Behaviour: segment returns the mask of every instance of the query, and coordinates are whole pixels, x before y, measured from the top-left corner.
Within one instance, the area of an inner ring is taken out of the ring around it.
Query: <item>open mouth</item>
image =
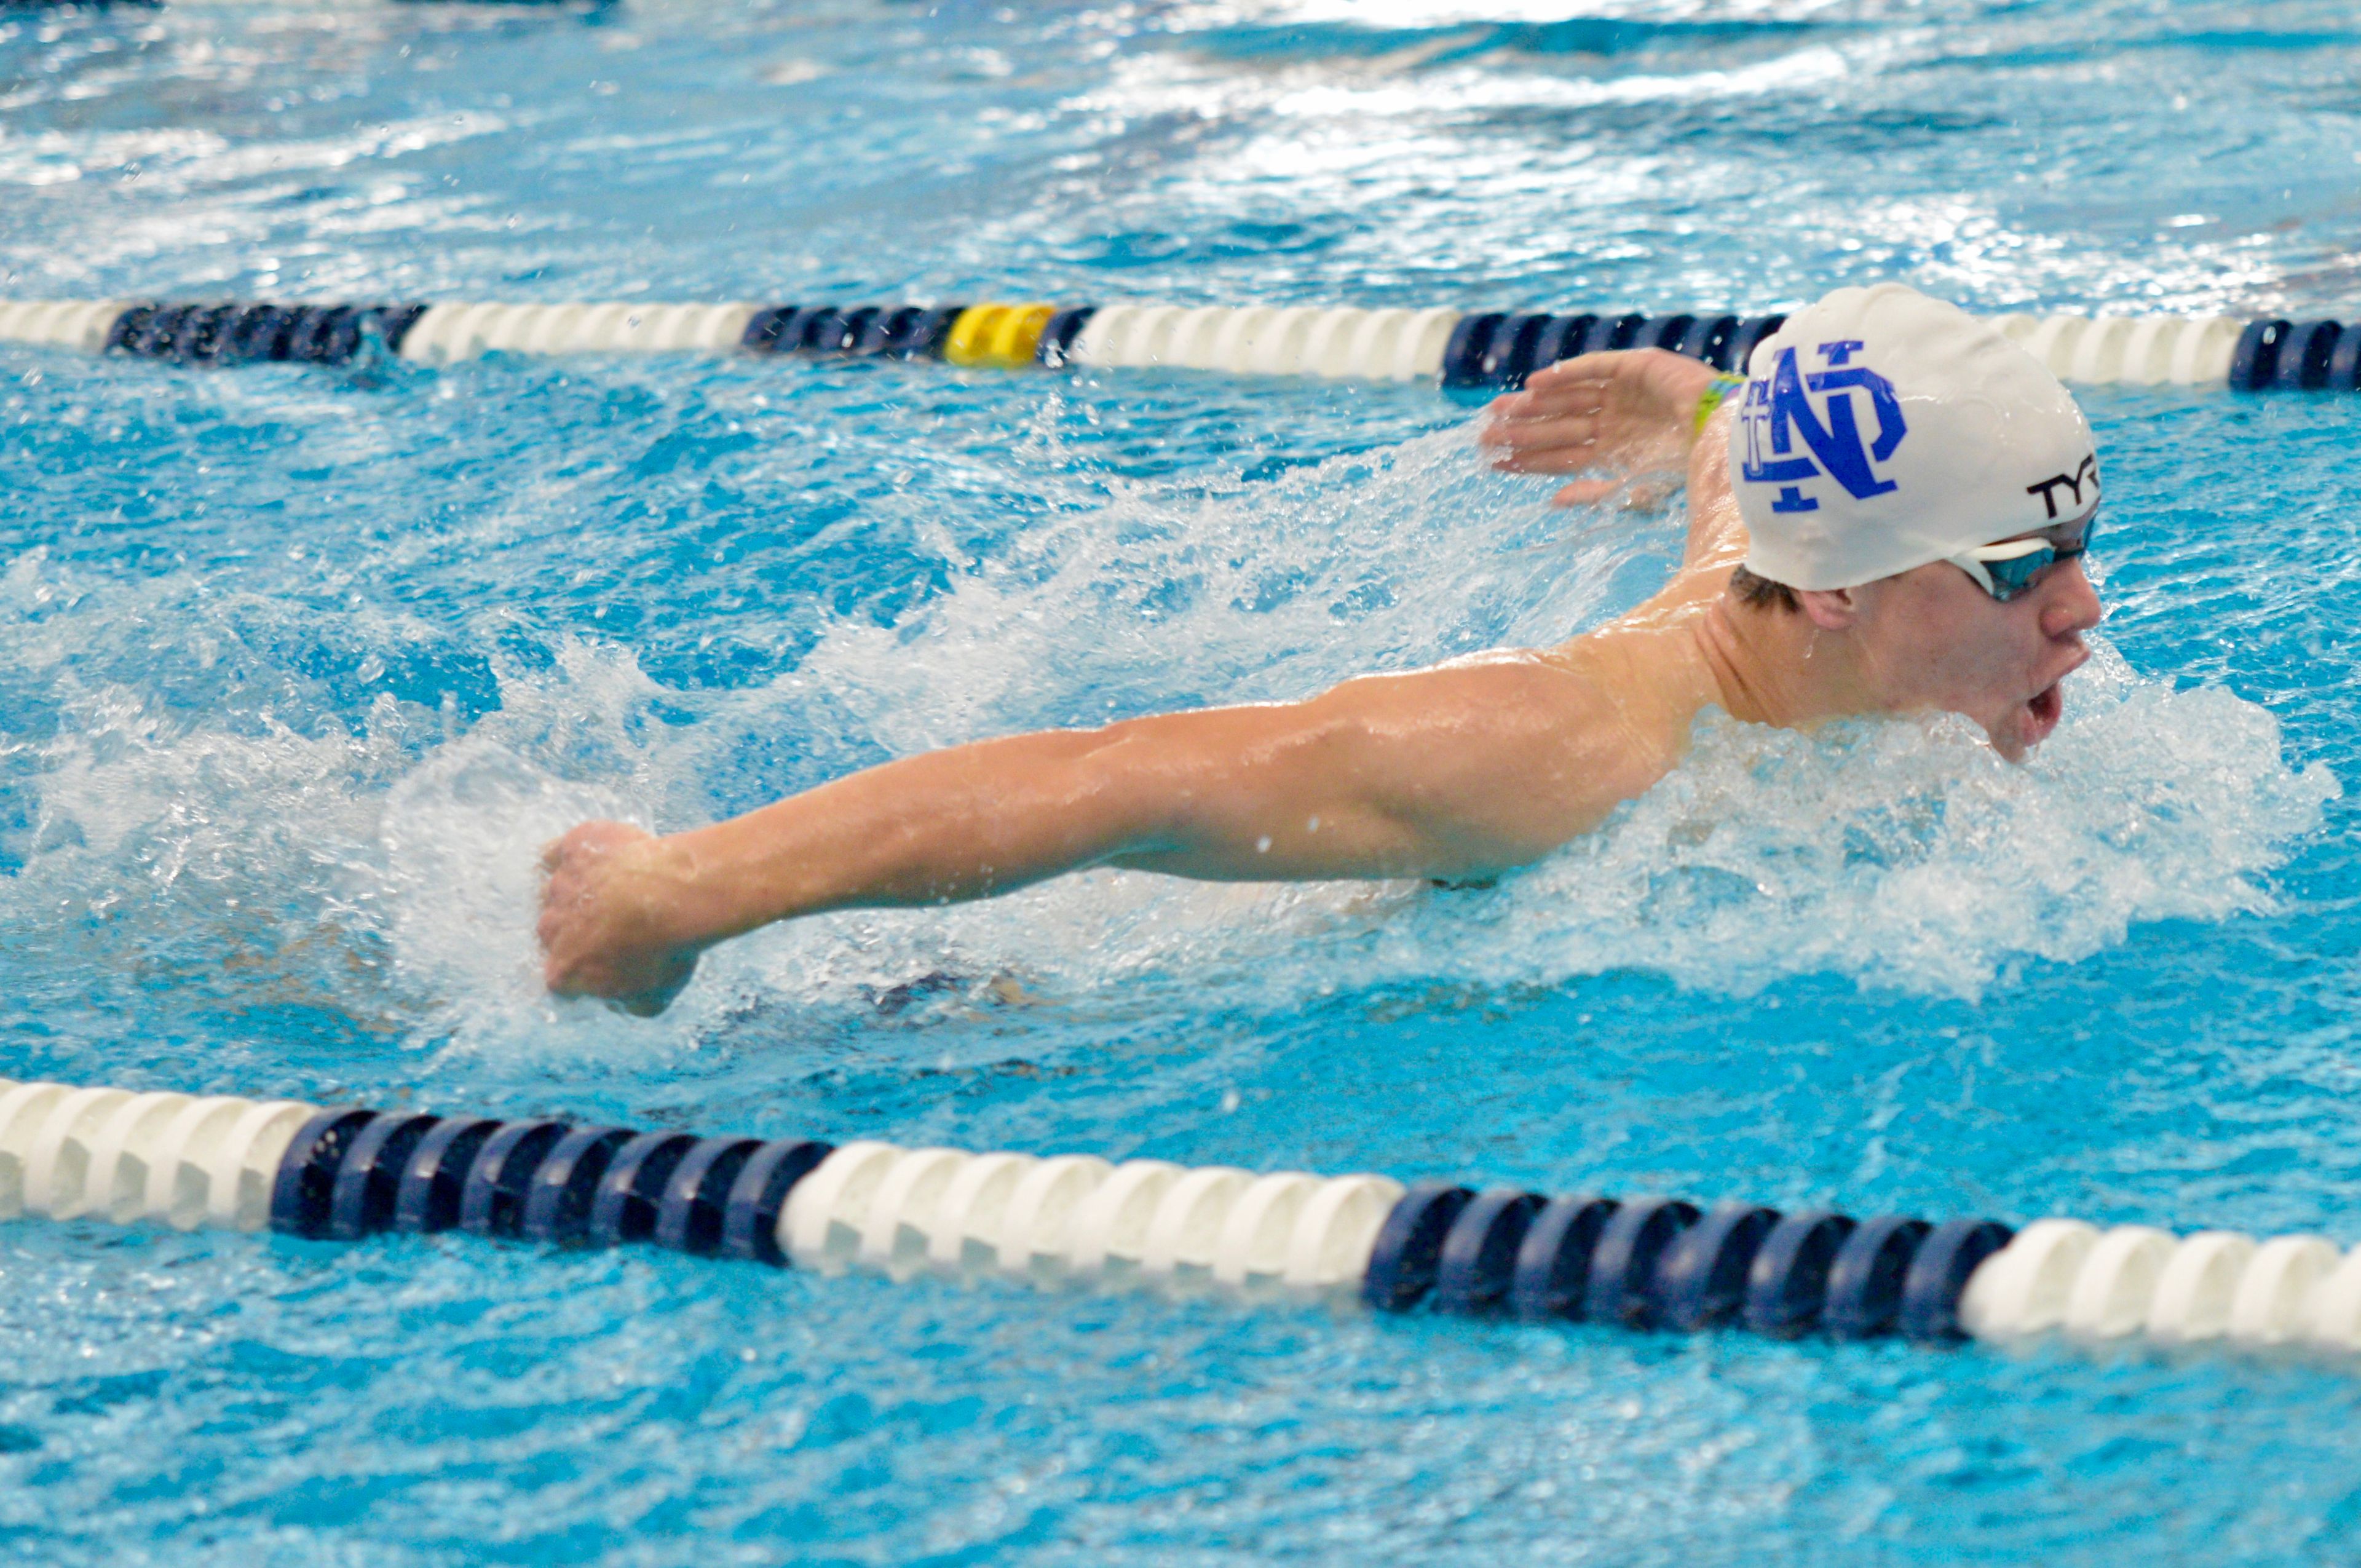
[[[2037,743],[2046,739],[2056,728],[2062,717],[2063,707],[2061,683],[2054,683],[2028,699],[2026,706],[2031,718],[2028,743]]]

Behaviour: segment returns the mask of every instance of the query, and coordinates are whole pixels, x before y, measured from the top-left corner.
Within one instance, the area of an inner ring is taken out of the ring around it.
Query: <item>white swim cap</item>
[[[1838,290],[1793,316],[1755,349],[1730,434],[1731,480],[1752,542],[1745,565],[1760,576],[1800,589],[1855,587],[1979,546],[2089,516],[2100,497],[2093,437],[2075,400],[2046,367],[1989,324],[1899,283]]]

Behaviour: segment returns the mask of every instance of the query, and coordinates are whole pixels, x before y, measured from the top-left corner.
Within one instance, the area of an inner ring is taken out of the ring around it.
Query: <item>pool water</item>
[[[1547,485],[1485,472],[1463,410],[1418,387],[675,358],[197,371],[0,348],[0,1074],[785,1135],[789,1133],[1888,1210],[2361,1234],[2361,865],[2355,853],[2361,400],[2090,390],[2112,504],[2096,565],[2113,613],[2054,740],[2013,770],[1952,724],[1843,727],[1810,739],[1707,721],[1693,762],[1591,839],[1495,888],[1204,886],[1100,872],[961,910],[838,915],[734,943],[653,1023],[542,996],[530,938],[536,846],[587,814],[686,827],[923,746],[1194,703],[1301,696],[1349,674],[1567,635],[1646,596],[1677,552],[1669,515],[1546,508]],[[0,297],[1081,301],[1765,309],[1894,275],[1982,309],[2348,313],[2361,209],[2361,35],[2342,5],[1944,3],[945,5],[632,0],[587,8],[196,2],[0,12]],[[2361,1551],[2361,1377],[2305,1361],[1765,1343],[1367,1315],[1330,1305],[785,1274],[679,1258],[391,1237],[352,1247],[65,1223],[0,1231],[0,1542],[21,1561],[134,1563],[2314,1563]]]

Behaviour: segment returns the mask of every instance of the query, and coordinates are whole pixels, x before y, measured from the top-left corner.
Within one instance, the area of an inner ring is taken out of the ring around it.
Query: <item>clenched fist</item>
[[[635,1015],[651,1016],[663,1011],[692,978],[700,947],[679,939],[678,896],[664,841],[639,828],[619,822],[595,821],[577,826],[544,850],[541,864],[548,874],[537,929],[545,956],[544,981],[550,992],[558,996],[588,995],[604,998]]]

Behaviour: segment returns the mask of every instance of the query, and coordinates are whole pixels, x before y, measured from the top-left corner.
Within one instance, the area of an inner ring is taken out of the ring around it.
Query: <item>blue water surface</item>
[[[2114,613],[2056,739],[2012,770],[1954,725],[1847,727],[1811,740],[1708,722],[1692,762],[1591,839],[1495,889],[1209,887],[1102,872],[962,910],[830,916],[719,949],[670,1014],[646,1023],[541,996],[529,932],[537,845],[588,814],[683,828],[928,745],[1195,703],[1301,696],[1351,674],[1565,636],[1645,596],[1678,549],[1667,515],[1548,510],[1546,485],[1485,473],[1460,410],[1417,387],[661,357],[199,371],[0,347],[0,1073],[785,1135],[789,1133],[1894,1210],[2361,1235],[2361,869],[2354,855],[2361,401],[2170,389],[2090,390],[2112,501],[2099,571]],[[1084,301],[1763,309],[1894,276],[1982,309],[2352,313],[2361,206],[2361,27],[2331,5],[1710,0],[1659,6],[1438,0],[921,6],[904,0],[626,0],[588,7],[199,0],[185,5],[0,8],[0,297]],[[679,1258],[389,1238],[353,1247],[74,1223],[0,1232],[0,1544],[38,1563],[2044,1563],[2349,1562],[2361,1548],[2361,1378],[2319,1361],[1760,1343],[1364,1315],[1348,1306],[785,1274]]]

